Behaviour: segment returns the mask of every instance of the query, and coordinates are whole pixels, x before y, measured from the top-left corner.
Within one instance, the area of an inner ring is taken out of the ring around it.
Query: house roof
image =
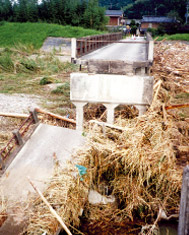
[[[177,21],[173,18],[168,17],[164,16],[143,16],[143,20],[142,18],[141,23],[173,23]]]
[[[123,11],[121,10],[106,10],[105,15],[108,16],[122,16],[123,15]]]

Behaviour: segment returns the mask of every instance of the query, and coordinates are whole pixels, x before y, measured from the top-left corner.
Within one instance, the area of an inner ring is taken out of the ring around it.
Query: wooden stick
[[[65,121],[69,122],[73,124],[76,124],[76,121],[72,119],[66,118],[59,115],[54,114],[49,112],[47,112],[38,108],[35,108],[35,109],[38,113],[45,114],[46,114],[55,118]],[[12,113],[2,113],[4,112],[0,113],[0,116],[5,117],[20,118],[28,118],[29,116],[28,114],[24,114]],[[42,119],[42,117],[37,117],[40,119]]]
[[[156,89],[156,91],[152,102],[151,107],[153,107],[156,101],[161,87],[162,81],[160,80],[154,85],[154,89]],[[156,88],[157,86],[157,90]]]
[[[189,107],[189,103],[185,103],[187,104],[179,104],[175,105],[165,106],[165,108],[166,110],[178,108],[184,108]]]
[[[36,112],[44,114],[46,114],[55,118],[65,121],[72,123],[72,124],[76,124],[76,121],[72,119],[66,118],[59,115],[54,114],[49,112],[47,112],[41,109],[37,108],[36,109],[35,108]]]
[[[7,117],[20,118],[27,118],[30,116],[28,114],[24,114],[10,113],[0,113],[0,116]]]
[[[130,128],[128,128],[112,125],[114,124],[109,124],[104,122],[100,122],[96,120],[90,120],[89,123],[94,123],[99,125],[103,127],[105,126],[110,128],[120,130],[121,131],[130,130]]]
[[[52,207],[40,191],[33,183],[28,176],[28,179],[30,183],[34,189],[39,195],[45,204],[46,204],[50,211],[55,217],[61,225],[65,231],[66,231],[68,235],[72,235],[72,234],[65,224],[61,218],[57,213]]]

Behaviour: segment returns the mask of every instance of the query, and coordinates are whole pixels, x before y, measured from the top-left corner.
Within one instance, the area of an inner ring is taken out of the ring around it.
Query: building
[[[120,25],[123,18],[123,11],[121,10],[106,10],[106,11],[105,15],[109,17],[109,20],[108,25],[111,26],[118,26]]]
[[[125,19],[125,23],[126,25],[130,25],[132,20],[134,20],[136,24],[141,25],[141,19]]]
[[[164,16],[143,16],[142,20],[141,21],[141,31],[146,32],[148,28],[152,28],[157,29],[160,24],[175,23],[177,22],[176,19]]]

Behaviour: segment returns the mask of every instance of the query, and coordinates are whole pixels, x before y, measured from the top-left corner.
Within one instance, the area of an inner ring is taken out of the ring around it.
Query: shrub
[[[51,78],[47,77],[43,77],[40,81],[40,85],[44,85],[52,83],[52,82]]]

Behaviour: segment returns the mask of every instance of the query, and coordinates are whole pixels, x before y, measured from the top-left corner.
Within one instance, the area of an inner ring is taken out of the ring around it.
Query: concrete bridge
[[[77,125],[77,129],[82,130],[83,120],[83,107],[88,103],[102,103],[107,109],[107,122],[111,124],[114,122],[114,109],[121,104],[130,105],[135,105],[139,111],[139,115],[144,114],[147,108],[152,102],[153,84],[153,77],[149,77],[149,71],[153,61],[153,55],[154,43],[150,35],[148,33],[145,38],[143,37],[136,37],[121,39],[119,34],[116,34],[116,39],[112,40],[112,44],[108,44],[102,47],[102,44],[110,41],[106,38],[100,39],[102,38],[89,38],[78,41],[78,43],[84,43],[84,51],[82,46],[78,47],[77,45],[77,40],[73,40],[73,51],[72,55],[75,56],[74,61],[82,66],[86,66],[88,73],[79,73],[71,74],[71,101],[76,105]],[[91,52],[91,48],[90,43],[97,43],[99,39],[100,48]]]

